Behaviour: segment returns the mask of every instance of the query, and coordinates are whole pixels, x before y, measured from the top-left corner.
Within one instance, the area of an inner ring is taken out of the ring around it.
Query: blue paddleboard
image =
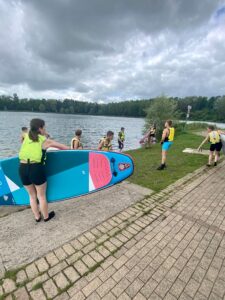
[[[47,198],[48,202],[54,202],[76,197],[97,191],[109,187],[122,181],[132,175],[134,167],[131,157],[121,153],[85,150],[62,150],[60,151],[53,151],[47,152],[46,168],[47,178]],[[0,205],[29,205],[29,199],[28,194],[23,186],[18,173],[19,165],[19,161],[18,157],[4,159],[0,161]]]

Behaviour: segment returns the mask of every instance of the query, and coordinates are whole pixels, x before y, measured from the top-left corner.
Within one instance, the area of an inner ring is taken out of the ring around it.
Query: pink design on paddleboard
[[[89,153],[89,175],[90,173],[89,180],[91,181],[89,185],[89,190],[97,189],[105,186],[109,184],[112,178],[111,168],[110,167],[110,163],[107,157],[106,158],[103,154],[97,153]]]

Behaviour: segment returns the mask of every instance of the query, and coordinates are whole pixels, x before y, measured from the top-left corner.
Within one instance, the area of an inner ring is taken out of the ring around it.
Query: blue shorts
[[[173,143],[174,142],[167,141],[165,142],[163,142],[162,149],[164,151],[168,151]]]

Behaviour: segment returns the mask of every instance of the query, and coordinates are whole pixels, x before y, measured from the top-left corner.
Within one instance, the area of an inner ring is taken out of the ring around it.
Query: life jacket
[[[219,132],[214,130],[213,132],[212,130],[209,134],[209,142],[212,144],[216,144],[220,142],[220,136]]]
[[[78,141],[78,148],[82,147],[83,149],[83,146],[79,139],[80,138],[74,137],[71,141],[71,149],[75,149],[72,147],[74,146],[74,142],[77,141]]]
[[[23,144],[22,142],[21,148],[19,154],[19,159],[22,160],[29,162],[33,162],[40,163],[44,161],[44,157],[45,151],[43,151],[42,146],[46,139],[46,137],[42,135],[39,134],[38,137],[38,141],[34,141],[29,138],[29,134],[26,134],[24,137]]]
[[[103,143],[101,150],[104,151],[110,151],[112,147],[112,145],[111,141],[108,141],[110,140],[106,137],[102,137],[104,138],[100,139],[100,143],[104,142]]]
[[[170,129],[169,127],[169,133],[168,137],[165,138],[165,143],[167,141],[172,142],[174,140],[175,130],[172,126]]]
[[[125,141],[125,136],[124,132],[120,131],[118,135],[119,138],[122,142]]]

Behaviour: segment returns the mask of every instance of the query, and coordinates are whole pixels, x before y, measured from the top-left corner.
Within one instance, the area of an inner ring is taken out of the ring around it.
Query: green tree
[[[39,106],[39,111],[41,112],[45,112],[46,110],[46,108],[44,104],[42,102]]]
[[[217,121],[224,121],[225,119],[225,96],[221,97],[217,98],[217,99],[214,104],[214,107],[216,115]]]
[[[177,108],[177,101],[173,99],[171,99],[163,95],[152,100],[150,105],[146,110],[147,115],[145,121],[145,130],[149,129],[154,123],[156,126],[156,132],[158,137],[160,136],[163,128],[164,128],[164,124],[166,120],[170,119],[172,120],[177,119],[178,115]]]

